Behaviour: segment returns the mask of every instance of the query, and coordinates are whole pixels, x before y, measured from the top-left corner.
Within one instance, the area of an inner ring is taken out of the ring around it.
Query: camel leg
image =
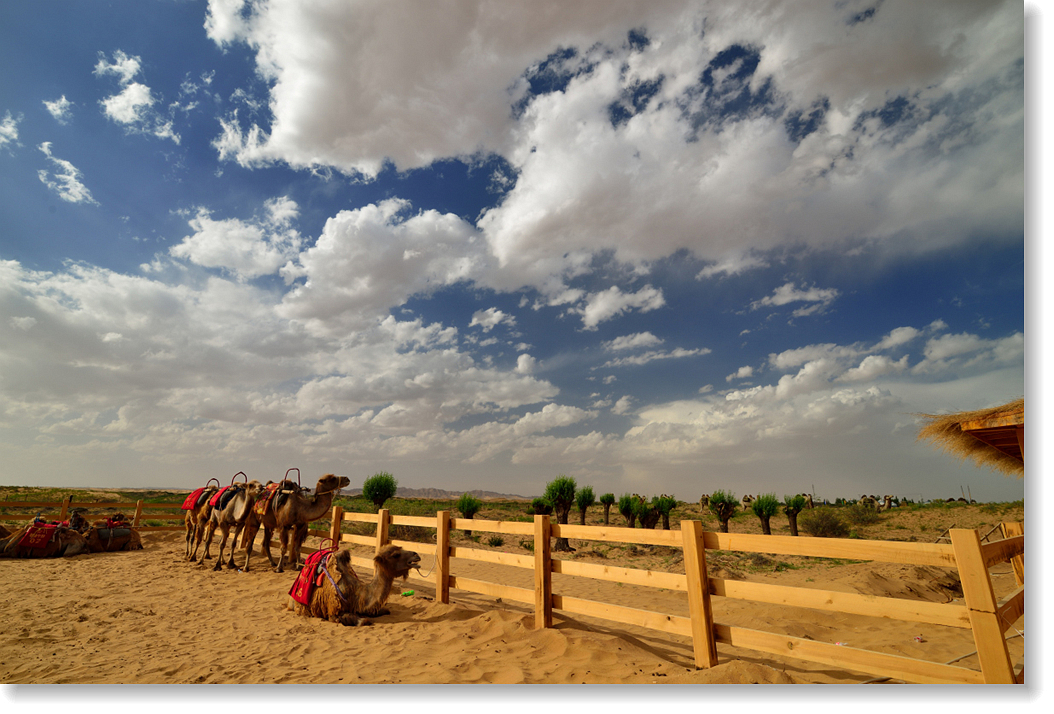
[[[245,552],[245,559],[243,569],[244,572],[249,572],[249,565],[250,557],[253,551],[255,538],[259,528],[259,524],[248,523],[244,529],[243,544],[243,549]]]
[[[209,557],[209,551],[216,526],[211,520],[206,527],[203,539],[205,545],[203,554],[198,564],[204,565],[204,561]]]
[[[268,560],[272,568],[276,568],[277,564],[270,550],[270,542],[273,535],[273,530],[265,526],[264,529],[264,537],[262,545],[262,549]]]
[[[280,538],[280,552],[279,559],[276,571],[280,573],[285,571],[283,567],[285,562],[290,539],[288,528],[279,528]]]
[[[221,570],[224,562],[223,557],[224,551],[229,535],[229,527],[225,527],[221,526],[220,529],[222,534],[220,542],[218,556],[215,564],[212,570],[217,571]]]
[[[238,523],[235,527],[235,531],[231,546],[228,562],[229,569],[237,569],[235,562],[234,554],[239,537],[244,528],[244,523]]]

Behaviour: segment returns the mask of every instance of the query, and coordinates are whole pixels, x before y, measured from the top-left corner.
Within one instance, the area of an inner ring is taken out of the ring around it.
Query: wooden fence
[[[452,518],[446,510],[434,517],[393,516],[385,509],[376,514],[344,513],[339,506],[333,509],[329,539],[379,548],[389,542],[436,558],[433,576],[437,601],[448,603],[451,588],[533,605],[536,629],[552,627],[553,610],[579,614],[691,638],[696,667],[707,668],[717,665],[717,643],[918,683],[1024,683],[1023,665],[1016,670],[1005,640],[1005,632],[1024,612],[1023,524],[1003,524],[1004,539],[982,545],[977,530],[953,529],[950,545],[704,532],[700,521],[682,521],[680,531],[554,524],[548,516],[536,516],[533,523]],[[711,602],[712,596],[939,625],[970,630],[977,648],[980,670],[827,643],[715,622]],[[964,603],[936,603],[708,577],[705,551],[714,550],[927,565],[958,569],[964,595]],[[685,573],[668,573],[553,559],[549,545],[553,538],[666,546],[683,549]],[[685,617],[561,595],[552,591],[553,573],[687,592],[690,617]],[[453,558],[533,570],[534,589],[466,578],[450,570]],[[450,545],[450,529],[531,537],[534,555],[520,555]],[[997,602],[988,569],[997,563],[1012,562],[1018,589]],[[435,544],[389,539],[390,525],[435,529]],[[341,527],[345,521],[376,524],[375,536],[346,534]],[[353,556],[353,564],[372,569],[372,559]]]
[[[1005,633],[1024,612],[1024,531],[1021,523],[1002,524],[1003,539],[983,544],[977,530],[951,529],[949,543],[915,543],[703,532],[701,521],[683,520],[679,531],[555,524],[546,516],[536,516],[533,523],[452,518],[448,511],[439,511],[435,517],[393,516],[384,508],[376,514],[346,513],[335,505],[329,531],[310,530],[312,535],[379,549],[389,542],[436,558],[433,574],[437,602],[448,603],[451,588],[522,603],[534,607],[536,628],[552,628],[554,611],[584,615],[691,638],[696,666],[704,669],[717,664],[717,643],[918,683],[1024,683],[1024,665],[1015,668],[1006,644]],[[827,643],[715,622],[710,598],[718,597],[939,625],[971,630],[981,670]],[[963,588],[963,603],[937,603],[732,580],[708,576],[706,550],[860,560],[956,568]],[[682,549],[685,573],[669,573],[554,559],[550,549],[551,538],[662,546]],[[553,573],[686,592],[690,617],[644,610],[553,593]],[[93,509],[134,509],[134,525],[143,531],[183,530],[181,526],[140,526],[140,520],[184,520],[180,503],[71,503],[68,498],[62,502],[0,501],[0,508],[60,508],[59,513],[41,515],[65,521],[71,506]],[[534,589],[466,578],[450,570],[454,558],[533,570]],[[450,545],[451,529],[530,537],[534,555],[523,555]],[[1011,562],[1018,588],[1004,599],[997,601],[988,570],[995,564]],[[390,525],[435,530],[435,544],[389,538]],[[374,536],[343,533],[344,522],[374,524]],[[31,520],[35,515],[4,513],[0,520]],[[353,555],[354,564],[371,570],[373,560]],[[174,513],[143,513],[147,510],[178,510]]]
[[[131,511],[133,515],[133,526],[145,531],[160,531],[183,530],[184,513],[180,510],[182,503],[151,503],[140,500],[131,502],[75,502],[69,496],[59,502],[27,501],[0,501],[0,509],[6,510],[13,509],[38,512],[20,513],[0,513],[0,521],[31,521],[39,515],[46,520],[67,521],[72,508],[84,508],[90,511],[102,511],[112,513],[116,511]],[[180,522],[180,526],[144,526],[140,524],[146,520],[176,520]],[[164,513],[144,513],[159,509]]]

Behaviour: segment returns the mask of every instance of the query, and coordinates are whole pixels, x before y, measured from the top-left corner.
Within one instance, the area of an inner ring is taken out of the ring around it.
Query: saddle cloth
[[[323,572],[324,560],[334,550],[319,550],[307,556],[303,567],[289,592],[290,596],[297,602],[304,605],[309,605],[314,588],[321,584],[325,576]]]
[[[223,509],[235,495],[244,489],[239,485],[237,486],[229,486],[221,488],[209,501],[209,505]]]
[[[19,541],[19,546],[29,548],[44,548],[54,537],[58,528],[58,523],[34,523],[30,527]]]
[[[202,487],[191,492],[182,504],[182,510],[192,510],[199,505],[199,501],[202,495],[206,491],[206,487]]]
[[[253,507],[255,513],[259,516],[264,516],[271,501],[281,484],[279,483],[270,483],[265,486],[264,493],[258,498]]]

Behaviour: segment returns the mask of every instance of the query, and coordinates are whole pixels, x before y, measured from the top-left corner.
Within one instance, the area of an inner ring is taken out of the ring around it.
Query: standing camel
[[[185,528],[186,546],[185,559],[189,561],[196,560],[197,551],[201,543],[208,523],[210,519],[212,508],[208,503],[219,489],[218,485],[210,485],[200,492],[190,508],[185,511]]]
[[[200,562],[203,565],[215,531],[218,527],[223,532],[216,564],[212,570],[216,571],[221,570],[224,563],[224,552],[232,526],[236,529],[227,561],[228,568],[235,569],[234,555],[235,545],[245,525],[256,499],[263,491],[263,486],[255,479],[245,484],[230,487],[235,493],[223,504],[213,508],[206,528],[205,539],[206,547]]]
[[[249,558],[257,530],[262,526],[264,530],[263,549],[271,564],[275,565],[269,549],[270,539],[274,531],[279,531],[281,551],[275,572],[284,572],[284,565],[287,560],[295,567],[299,566],[301,546],[307,535],[307,524],[324,516],[329,512],[336,492],[350,485],[350,479],[328,474],[318,480],[313,496],[306,496],[297,488],[286,494],[279,493],[268,503],[262,515],[254,512],[241,543],[246,552],[245,570],[248,570]],[[284,500],[279,499],[285,494]]]

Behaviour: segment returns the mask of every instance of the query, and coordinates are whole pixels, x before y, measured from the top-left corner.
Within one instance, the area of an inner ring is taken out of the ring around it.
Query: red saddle
[[[29,548],[44,548],[54,537],[59,526],[59,523],[47,523],[37,522],[32,524],[19,541],[19,546]]]
[[[290,596],[297,602],[304,605],[309,605],[314,588],[321,584],[325,575],[323,571],[325,558],[335,550],[319,550],[307,556],[303,567],[289,592]]]

